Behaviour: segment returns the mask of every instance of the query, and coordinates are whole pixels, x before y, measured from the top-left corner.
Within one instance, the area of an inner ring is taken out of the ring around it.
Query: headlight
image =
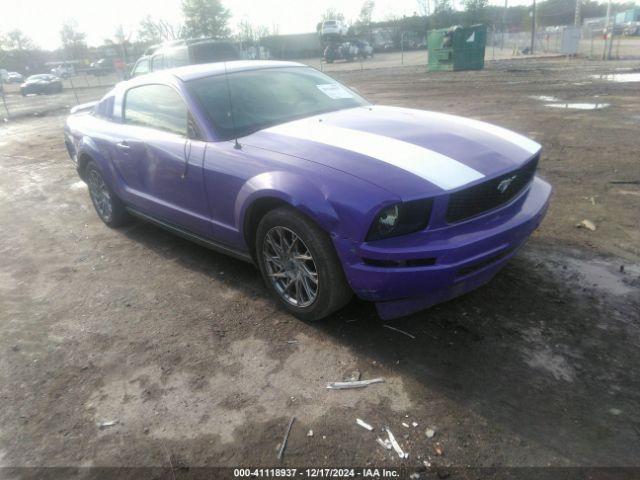
[[[366,238],[367,241],[379,240],[415,232],[424,229],[427,225],[431,216],[432,203],[432,199],[427,199],[401,203],[383,208],[374,220]]]

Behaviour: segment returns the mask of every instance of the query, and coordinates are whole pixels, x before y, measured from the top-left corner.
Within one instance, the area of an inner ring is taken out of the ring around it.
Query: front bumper
[[[551,192],[551,185],[535,176],[530,186],[510,203],[496,210],[470,220],[440,228],[380,241],[359,243],[344,239],[333,239],[349,282],[356,295],[362,299],[376,302],[376,307],[382,319],[402,316],[448,300],[477,288],[490,280],[511,257],[538,226],[546,213]]]

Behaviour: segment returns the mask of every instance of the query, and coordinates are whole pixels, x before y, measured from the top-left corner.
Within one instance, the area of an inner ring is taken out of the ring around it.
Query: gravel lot
[[[425,459],[455,478],[459,466],[640,466],[640,184],[638,133],[640,126],[640,83],[609,81],[593,75],[638,72],[639,62],[523,60],[493,63],[482,72],[427,74],[422,66],[339,73],[341,79],[377,103],[438,110],[485,120],[528,134],[545,146],[540,171],[556,188],[548,216],[529,243],[489,285],[464,297],[392,323],[415,338],[384,328],[371,305],[356,301],[324,323],[304,324],[275,308],[253,267],[206,250],[142,222],[121,230],[110,230],[97,219],[85,188],[68,160],[62,137],[63,115],[20,119],[0,127],[0,466],[171,466],[302,465],[311,466],[378,465],[419,467]],[[325,383],[342,379],[356,369],[366,378],[383,377],[385,382],[362,390],[329,391]],[[388,425],[410,456],[405,460],[375,444],[381,426]],[[296,416],[283,463],[276,460],[277,448],[291,416]],[[544,105],[593,102],[608,105],[592,111]],[[597,225],[595,232],[574,226],[585,218]],[[371,433],[355,424],[357,417],[375,426]],[[428,426],[436,430],[433,439],[424,435]],[[116,422],[100,429],[99,422]]]

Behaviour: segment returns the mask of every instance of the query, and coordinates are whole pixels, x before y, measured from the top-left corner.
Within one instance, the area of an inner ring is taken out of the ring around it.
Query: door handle
[[[181,178],[184,180],[187,174],[188,170],[189,163],[191,151],[191,142],[188,138],[183,145],[184,163],[184,169]]]
[[[116,147],[121,150],[127,151],[130,150],[131,147],[128,145],[126,141],[124,141],[116,143]]]

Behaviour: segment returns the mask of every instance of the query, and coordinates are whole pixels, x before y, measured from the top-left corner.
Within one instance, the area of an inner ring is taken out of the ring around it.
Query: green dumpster
[[[482,70],[484,66],[484,62],[486,39],[486,25],[476,25],[468,27],[456,26],[444,29],[432,30],[428,37],[428,71],[436,71]]]

